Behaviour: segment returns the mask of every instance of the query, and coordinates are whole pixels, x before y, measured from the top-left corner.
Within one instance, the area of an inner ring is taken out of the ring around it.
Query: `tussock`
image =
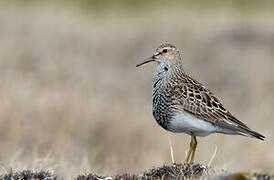
[[[175,180],[194,179],[202,179],[225,180],[269,180],[274,179],[274,175],[263,174],[242,172],[233,173],[222,170],[220,171],[216,171],[212,168],[201,164],[196,163],[188,164],[174,164],[170,165],[163,165],[162,167],[154,168],[148,170],[142,174],[136,175],[138,174],[129,174],[129,173],[113,175],[109,176],[100,175],[93,173],[83,175],[79,175],[72,180],[144,180],[148,179],[157,180],[159,179],[164,180],[170,180],[177,179]],[[36,171],[25,170],[18,172],[11,172],[0,176],[0,180],[60,180],[63,179],[47,171],[36,172]]]
[[[14,172],[16,173],[11,172],[7,174],[0,176],[0,180],[46,180],[44,179],[51,180],[61,180],[61,178],[59,178],[51,173],[47,171],[42,171],[38,172],[27,170],[26,170],[19,172]]]
[[[190,164],[180,164],[164,165],[161,167],[151,169],[144,173],[140,175],[132,175],[128,174],[109,176],[101,176],[94,174],[85,175],[81,175],[73,180],[121,180],[119,179],[128,180],[143,180],[147,179],[158,180],[158,179],[165,180],[174,179],[178,180],[191,179],[201,179],[224,180],[269,180],[274,179],[273,175],[253,173],[241,172],[231,173],[233,172],[227,172],[223,170],[217,171],[208,166],[196,163]]]

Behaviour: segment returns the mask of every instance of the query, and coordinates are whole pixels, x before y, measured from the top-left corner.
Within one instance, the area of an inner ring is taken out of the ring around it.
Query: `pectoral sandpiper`
[[[190,147],[185,162],[190,163],[194,161],[195,152],[197,145],[196,136],[207,136],[213,133],[219,133],[236,135],[240,135],[257,138],[264,141],[264,136],[252,130],[232,115],[229,111],[225,109],[223,105],[213,93],[203,85],[188,75],[183,69],[183,63],[181,55],[179,51],[175,46],[168,44],[164,44],[157,48],[157,49],[153,56],[146,59],[135,66],[137,67],[150,62],[156,62],[157,64],[152,80],[152,89],[153,115],[158,124],[165,129],[172,132],[177,133],[185,132],[191,136],[191,140]]]

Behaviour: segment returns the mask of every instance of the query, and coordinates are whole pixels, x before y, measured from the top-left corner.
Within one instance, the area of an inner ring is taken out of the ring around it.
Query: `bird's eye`
[[[163,53],[166,53],[167,51],[167,49],[163,49]]]

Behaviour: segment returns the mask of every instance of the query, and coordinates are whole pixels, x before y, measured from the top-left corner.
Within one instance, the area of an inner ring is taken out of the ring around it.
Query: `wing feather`
[[[188,76],[187,76],[178,84],[174,85],[172,94],[180,105],[182,105],[183,109],[193,115],[200,119],[202,119],[215,124],[222,126],[226,128],[238,127],[243,128],[248,128],[245,124],[237,119],[227,110],[224,107],[217,97],[208,89],[200,83]]]

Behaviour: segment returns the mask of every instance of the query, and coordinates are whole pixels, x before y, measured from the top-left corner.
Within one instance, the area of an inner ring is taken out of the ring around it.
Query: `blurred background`
[[[274,130],[274,110],[274,1],[270,0],[191,1],[187,0],[77,0],[58,0],[54,1],[30,0],[10,1],[0,1],[0,154],[1,174],[10,169],[16,170],[25,169],[51,169],[57,174],[66,177],[73,177],[80,173],[96,172],[102,174],[108,174],[125,172],[136,173],[171,162],[169,140],[173,146],[176,163],[183,162],[191,138],[184,134],[172,134],[158,126],[152,116],[151,99],[151,81],[155,64],[150,64],[136,69],[135,65],[143,59],[151,55],[160,44],[168,42],[176,46],[183,51],[185,70],[213,91],[233,114],[251,128],[265,135],[265,142],[240,136],[212,135],[205,138],[198,138],[198,145],[196,161],[207,164],[217,146],[217,153],[212,163],[215,169],[270,172],[274,170]]]

